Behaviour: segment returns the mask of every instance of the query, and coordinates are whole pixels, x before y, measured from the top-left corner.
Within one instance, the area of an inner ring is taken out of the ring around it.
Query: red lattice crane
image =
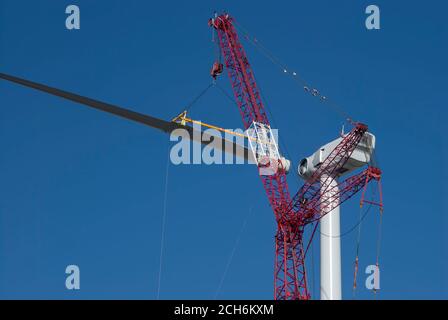
[[[274,213],[278,227],[275,238],[274,298],[287,300],[304,299],[309,299],[310,295],[307,286],[305,266],[304,227],[308,224],[317,220],[330,211],[321,200],[322,191],[320,178],[326,173],[330,180],[345,164],[367,131],[367,126],[363,124],[356,124],[352,131],[347,134],[299,191],[291,199],[286,178],[286,165],[279,153],[275,154],[269,153],[267,159],[258,162],[260,177]],[[209,20],[209,25],[216,30],[221,51],[236,101],[246,130],[258,130],[263,139],[270,138],[270,125],[260,93],[255,80],[254,74],[233,23],[233,18],[226,13]],[[348,199],[364,187],[373,179],[379,180],[381,173],[378,169],[371,167],[357,175],[349,178],[339,184],[339,205]],[[263,169],[267,164],[278,169],[267,174]]]

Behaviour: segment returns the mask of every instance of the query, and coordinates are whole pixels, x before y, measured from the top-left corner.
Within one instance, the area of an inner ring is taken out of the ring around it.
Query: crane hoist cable
[[[165,181],[163,207],[162,219],[161,232],[160,251],[159,262],[159,269],[157,287],[157,300],[159,300],[160,296],[161,283],[162,271],[164,251],[166,224],[167,211],[168,185],[169,174],[170,158],[170,145],[168,142],[168,154],[166,166],[165,177]]]
[[[362,221],[363,221],[363,217],[361,215],[362,209],[360,206],[359,213],[359,218],[358,231],[356,245],[356,253],[354,265],[354,272],[353,285],[352,292],[354,300],[356,298],[357,280],[358,271],[359,265],[359,256],[360,246]],[[369,208],[370,209],[371,205]]]
[[[382,189],[380,180],[378,180],[379,202],[374,202],[375,189],[372,190],[372,201],[364,200],[365,191],[364,189],[360,204],[360,211],[362,209],[364,202],[369,203],[369,210],[372,205],[378,206],[380,215],[378,225],[376,256],[376,272],[379,272],[379,262],[380,250],[382,234],[382,226],[383,212],[384,208],[382,200]],[[359,226],[357,242],[356,256],[354,264],[355,270],[354,270],[353,293],[353,299],[356,295],[357,283],[357,278],[359,263],[359,254],[361,231],[361,223]],[[377,289],[373,288],[373,293],[376,300]]]
[[[366,212],[362,213],[362,207],[360,211],[360,216],[358,222],[347,230],[339,234],[340,235],[332,236],[328,235],[320,231],[318,232],[322,235],[333,238],[342,238],[348,235],[361,225],[363,221],[367,216],[372,206],[370,203],[369,206],[365,211]]]
[[[353,298],[356,298],[357,280],[358,271],[359,265],[359,254],[360,250],[361,234],[362,223],[367,214],[370,210],[373,204],[369,204],[369,206],[363,216],[362,213],[362,207],[360,204],[359,213],[359,220],[357,226],[354,227],[358,227],[358,231],[356,243],[356,254],[354,264],[354,273],[353,286],[352,290]],[[375,194],[375,189],[372,189],[372,201],[373,201]]]
[[[249,209],[249,211],[240,229],[235,241],[234,246],[230,254],[227,262],[217,290],[214,297],[214,300],[216,300],[221,292],[222,287],[232,262],[237,249],[238,249],[242,236],[250,218],[253,218],[251,217],[257,213],[253,210],[253,204]]]
[[[315,256],[314,242],[312,243],[311,244],[311,275],[312,287],[311,294],[314,300],[316,290],[315,289],[315,264],[314,260],[315,260],[314,256]]]
[[[377,244],[376,263],[377,272],[380,272],[379,265],[379,260],[381,247],[382,233],[383,212],[383,207],[380,207],[380,214],[378,226]],[[377,290],[375,287],[373,291],[374,292],[375,300],[377,296]]]
[[[221,63],[222,61],[222,55],[221,51],[219,47],[219,45],[215,45],[214,48],[214,52],[215,62],[217,62]],[[213,34],[212,38],[212,42],[215,43],[216,43],[216,39],[218,39],[217,30],[213,29],[212,29]]]
[[[215,83],[217,88],[222,92],[225,97],[229,99],[233,104],[237,105],[237,104],[233,97],[217,82]]]
[[[347,121],[348,123],[355,124],[356,122],[343,108],[325,95],[324,95],[316,88],[314,88],[306,81],[295,71],[286,66],[286,64],[282,63],[281,60],[274,56],[271,51],[266,48],[256,37],[251,36],[249,32],[237,22],[233,22],[236,26],[243,35],[246,40],[263,54],[267,59],[281,70],[283,74],[287,75],[292,79],[307,93],[319,99],[322,103],[326,105],[332,109]]]
[[[178,113],[180,113],[184,111],[190,111],[195,104],[208,92],[210,88],[214,86],[214,84],[213,82],[209,84],[202,90],[201,90],[199,94],[193,98],[191,102],[184,108]]]

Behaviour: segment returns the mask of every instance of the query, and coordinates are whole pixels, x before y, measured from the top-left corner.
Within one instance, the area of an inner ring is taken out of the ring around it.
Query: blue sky
[[[170,120],[210,82],[209,72],[214,50],[207,21],[214,10],[227,10],[280,59],[341,106],[356,119],[367,123],[377,138],[377,154],[382,171],[385,206],[381,255],[381,299],[448,298],[448,253],[446,187],[447,148],[445,127],[446,109],[447,4],[437,0],[418,4],[401,1],[374,1],[381,9],[381,31],[367,31],[364,24],[367,1],[244,1],[187,1],[167,2],[97,0],[49,1],[0,0],[0,72],[16,75]],[[22,87],[0,81],[0,298],[119,298],[156,299],[157,293],[161,232],[169,138],[157,131]],[[272,298],[275,221],[256,172],[252,166],[170,166],[168,171],[166,231],[160,295],[161,299]],[[257,79],[294,164],[323,144],[336,137],[344,119],[302,91],[255,49],[244,42]],[[241,127],[238,109],[214,88],[192,108],[191,117],[229,128]],[[378,213],[373,209],[363,224],[359,269],[375,263]],[[356,238],[356,231],[342,238],[343,298],[351,298]],[[65,6],[77,3],[81,10],[81,31],[65,30]],[[318,297],[318,240],[308,261],[309,282],[314,297]],[[75,264],[81,268],[81,291],[65,290],[65,266]],[[357,222],[359,197],[342,207],[342,230],[347,230]],[[361,286],[356,297],[371,300],[374,295]],[[295,192],[301,183],[293,174],[289,176],[290,188]],[[230,91],[227,77],[222,76],[218,83]],[[363,272],[357,281],[364,282]]]

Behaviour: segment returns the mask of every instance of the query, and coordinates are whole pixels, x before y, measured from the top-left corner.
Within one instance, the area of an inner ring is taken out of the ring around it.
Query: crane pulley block
[[[216,80],[217,77],[223,73],[223,64],[218,61],[216,61],[213,65],[211,70],[210,72],[210,76],[211,74],[212,78]]]

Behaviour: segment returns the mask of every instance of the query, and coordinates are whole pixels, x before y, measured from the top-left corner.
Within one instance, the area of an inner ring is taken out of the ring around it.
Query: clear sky
[[[279,58],[360,121],[367,123],[377,139],[377,155],[384,174],[383,185],[385,206],[381,255],[381,299],[408,298],[448,298],[448,253],[446,190],[447,169],[446,112],[447,3],[440,1],[413,2],[405,1],[171,1],[103,0],[43,1],[0,0],[0,72],[16,75],[166,119],[176,116],[210,81],[209,71],[214,58],[214,46],[207,22],[214,10],[226,10]],[[169,166],[167,180],[168,137],[152,129],[0,80],[0,298],[122,298],[155,299],[157,295],[164,195],[167,188],[166,228],[159,298],[249,298],[272,299],[275,220],[254,166]],[[344,119],[299,88],[258,51],[244,42],[258,81],[294,165],[324,143],[336,138]],[[215,87],[193,107],[191,117],[229,128],[242,127],[237,108]],[[375,263],[378,211],[371,209],[362,228],[358,298],[373,299],[373,295],[363,287],[365,266]],[[342,238],[343,297],[352,298],[353,262],[355,257],[356,231]],[[314,297],[318,297],[319,246],[317,240],[308,261],[309,284]],[[81,30],[69,32],[65,27],[65,7],[73,3],[81,8]],[[343,232],[355,224],[359,214],[358,197],[341,208]],[[364,26],[366,6],[373,3],[381,8],[381,30],[369,31]],[[81,291],[65,290],[65,268],[72,263],[81,268]],[[288,178],[293,192],[301,183],[293,172]],[[230,93],[226,75],[217,80]]]

